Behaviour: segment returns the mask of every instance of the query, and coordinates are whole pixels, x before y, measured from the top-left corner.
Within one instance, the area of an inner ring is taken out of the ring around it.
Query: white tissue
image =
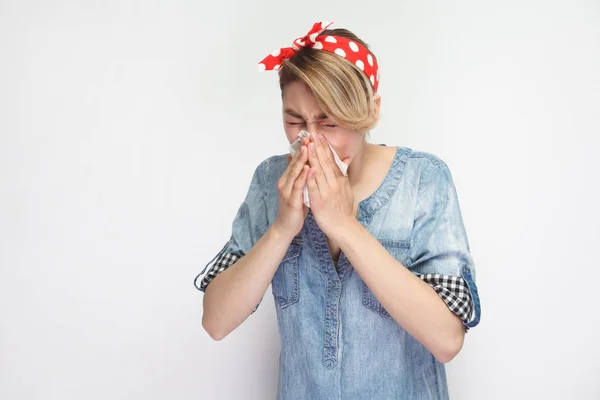
[[[310,133],[304,130],[302,130],[298,135],[298,139],[291,143],[290,148],[290,153],[293,158],[294,154],[301,148],[302,144],[302,138],[310,136]],[[341,161],[341,160],[329,142],[328,144],[333,154],[336,163],[345,177],[347,174],[347,170],[348,166]],[[310,207],[310,203],[308,193],[308,188],[306,185],[303,192],[304,200],[304,204],[308,207]]]

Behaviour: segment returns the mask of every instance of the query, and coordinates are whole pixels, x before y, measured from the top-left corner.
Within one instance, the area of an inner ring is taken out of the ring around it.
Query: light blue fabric
[[[342,253],[336,270],[325,237],[310,211],[302,231],[295,237],[273,278],[272,292],[275,303],[281,341],[278,399],[325,399],[329,400],[400,399],[449,399],[444,365],[391,318]],[[481,309],[475,281],[475,270],[461,214],[456,191],[448,165],[431,153],[413,151],[406,147],[397,147],[393,164],[381,185],[372,195],[359,204],[357,219],[402,264],[416,274],[435,273],[463,277],[467,283],[474,303],[474,318],[466,324],[471,328],[479,323]],[[244,256],[275,220],[278,207],[277,181],[288,165],[287,154],[267,158],[256,170],[246,198],[234,221],[231,239],[222,251]]]

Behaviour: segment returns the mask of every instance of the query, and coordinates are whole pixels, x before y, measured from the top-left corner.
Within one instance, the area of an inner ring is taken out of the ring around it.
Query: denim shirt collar
[[[396,146],[396,152],[392,163],[384,179],[378,188],[369,196],[358,203],[357,220],[363,221],[368,219],[385,205],[392,197],[396,190],[405,166],[408,160],[411,148]]]

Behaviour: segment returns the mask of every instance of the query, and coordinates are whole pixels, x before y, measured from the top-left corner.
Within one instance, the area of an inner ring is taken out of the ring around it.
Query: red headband
[[[333,22],[316,22],[308,33],[304,36],[297,39],[293,42],[292,47],[279,48],[265,58],[259,64],[260,70],[279,70],[282,65],[284,60],[292,57],[302,47],[307,47],[320,50],[324,50],[338,55],[346,59],[354,64],[365,73],[370,80],[373,87],[374,92],[376,92],[379,84],[379,71],[376,59],[365,47],[360,44],[343,37],[337,36],[318,36],[333,23]]]

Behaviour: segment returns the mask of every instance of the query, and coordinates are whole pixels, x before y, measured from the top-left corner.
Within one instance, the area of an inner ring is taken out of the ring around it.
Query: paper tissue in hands
[[[298,139],[293,142],[290,146],[290,153],[293,158],[294,154],[301,148],[302,144],[302,139],[306,137],[307,139],[311,134],[303,129],[298,135]],[[348,166],[341,161],[341,160],[331,145],[328,143],[334,157],[336,163],[345,177],[347,174],[347,170]],[[308,187],[305,185],[303,193],[304,199],[304,204],[308,207],[310,207],[310,204],[308,192]]]

